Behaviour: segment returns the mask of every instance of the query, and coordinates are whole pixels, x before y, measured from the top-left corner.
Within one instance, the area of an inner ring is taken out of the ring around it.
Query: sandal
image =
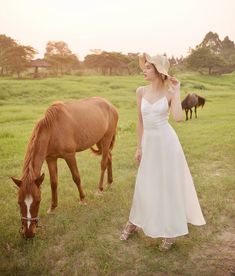
[[[162,251],[166,251],[170,250],[172,246],[175,242],[174,239],[164,238],[166,239],[163,239],[161,244],[159,246],[159,250]]]
[[[133,235],[133,233],[138,231],[138,227],[137,226],[133,224],[128,221],[120,236],[120,240],[127,240],[132,233]]]

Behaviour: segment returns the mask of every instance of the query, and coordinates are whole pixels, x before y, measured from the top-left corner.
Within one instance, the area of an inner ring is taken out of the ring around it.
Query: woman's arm
[[[143,89],[144,88],[140,87],[136,90],[137,108],[138,115],[137,124],[137,148],[136,152],[135,157],[138,163],[140,162],[142,154],[142,150],[141,145],[142,141],[143,129],[143,123],[141,111],[141,107],[142,93]]]
[[[180,96],[180,82],[175,78],[171,77],[170,80],[172,86],[172,90],[170,94],[171,94],[171,111],[173,118],[176,122],[179,122],[183,120],[183,115],[181,103]]]

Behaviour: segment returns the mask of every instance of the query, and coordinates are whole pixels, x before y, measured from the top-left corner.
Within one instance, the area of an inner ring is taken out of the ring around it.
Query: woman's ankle
[[[132,234],[137,231],[138,227],[129,221],[128,221],[125,226],[121,234],[120,239],[123,240],[127,240],[131,234]]]

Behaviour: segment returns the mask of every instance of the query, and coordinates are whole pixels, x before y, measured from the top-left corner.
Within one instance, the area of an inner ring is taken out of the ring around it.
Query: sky
[[[169,57],[173,55],[177,57],[186,56],[190,47],[195,48],[209,31],[216,32],[222,41],[226,35],[235,42],[235,0],[129,0],[32,0],[0,0],[0,33],[11,37],[21,44],[33,46],[38,52],[37,58],[42,58],[48,41],[63,41],[67,43],[72,52],[76,54],[81,61],[86,55],[91,53],[89,49],[100,49],[106,51],[115,51],[127,54],[128,52],[137,53],[147,52],[151,55],[166,53]]]

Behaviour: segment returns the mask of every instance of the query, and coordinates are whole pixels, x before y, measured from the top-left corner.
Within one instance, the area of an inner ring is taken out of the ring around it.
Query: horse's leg
[[[58,202],[57,197],[57,187],[58,181],[57,164],[57,159],[55,158],[49,158],[47,159],[46,159],[49,171],[50,179],[51,190],[52,196],[51,201],[51,205],[47,212],[47,213],[51,213],[57,206]]]
[[[192,119],[192,109],[190,107],[190,119]]]
[[[195,113],[195,118],[197,118],[197,107],[195,105],[195,111],[194,109]]]
[[[77,166],[75,155],[76,154],[71,154],[69,155],[68,155],[64,158],[71,172],[73,180],[77,186],[79,193],[81,202],[84,203],[85,203],[84,197],[85,199],[85,194],[82,187],[81,183],[80,176]]]
[[[186,120],[188,120],[188,109],[185,109],[186,116]]]
[[[110,146],[112,138],[110,140],[110,137],[104,137],[102,141],[101,140],[102,146],[102,151],[101,168],[101,172],[99,184],[99,191],[103,192],[103,186],[104,174],[106,169],[108,165],[108,161],[110,152]],[[111,158],[109,162],[109,166],[111,166]]]
[[[109,152],[107,164],[107,168],[108,182],[110,185],[113,181],[112,168],[112,154],[113,153]]]

